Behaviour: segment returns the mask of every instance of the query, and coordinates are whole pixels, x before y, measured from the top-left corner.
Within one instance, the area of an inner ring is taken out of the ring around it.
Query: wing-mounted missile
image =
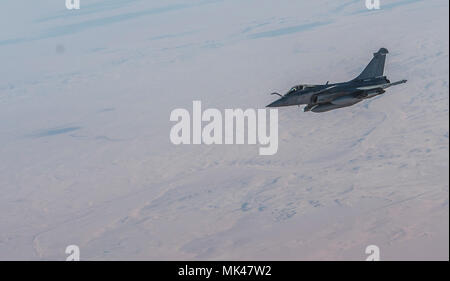
[[[405,83],[408,81],[405,79],[403,80],[398,81],[391,83],[387,83],[379,85],[364,86],[356,88],[359,90],[365,91],[370,90],[382,89],[386,89],[392,86],[398,85],[401,84]]]

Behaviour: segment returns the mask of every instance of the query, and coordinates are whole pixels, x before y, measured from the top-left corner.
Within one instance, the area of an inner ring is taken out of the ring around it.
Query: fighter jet
[[[272,93],[272,95],[277,95],[281,97],[266,107],[279,107],[297,105],[306,105],[302,111],[306,112],[310,111],[319,113],[350,106],[365,100],[385,93],[385,89],[395,85],[404,83],[408,80],[402,80],[391,83],[389,79],[383,75],[386,56],[389,51],[385,48],[381,48],[378,52],[374,53],[372,59],[359,76],[354,79],[347,82],[336,83],[332,84],[328,83],[321,85],[317,85],[303,84],[292,87],[284,96],[277,93]]]

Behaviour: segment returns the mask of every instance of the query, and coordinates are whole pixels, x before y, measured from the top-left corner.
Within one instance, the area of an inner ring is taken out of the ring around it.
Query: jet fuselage
[[[353,105],[365,99],[371,98],[378,95],[383,94],[388,87],[407,82],[404,80],[392,83],[383,75],[385,56],[388,52],[386,48],[381,48],[378,52],[374,54],[374,57],[369,64],[359,76],[352,80],[346,82],[318,85],[302,85],[294,86],[289,92],[282,96],[276,93],[280,98],[266,107],[280,107],[298,105],[307,105],[303,111],[323,112],[339,108]]]

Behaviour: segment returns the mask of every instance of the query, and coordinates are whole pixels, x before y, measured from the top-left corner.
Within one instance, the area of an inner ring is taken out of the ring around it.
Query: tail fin
[[[374,56],[367,66],[366,67],[359,76],[355,78],[355,80],[371,78],[376,77],[383,76],[384,69],[385,63],[386,55],[389,51],[385,48],[380,48],[379,51],[373,54]]]

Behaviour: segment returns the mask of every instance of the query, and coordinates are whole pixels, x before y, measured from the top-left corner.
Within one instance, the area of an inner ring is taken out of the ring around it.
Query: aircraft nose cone
[[[267,107],[279,107],[284,105],[284,99],[282,98],[279,99],[273,102],[266,106]]]

